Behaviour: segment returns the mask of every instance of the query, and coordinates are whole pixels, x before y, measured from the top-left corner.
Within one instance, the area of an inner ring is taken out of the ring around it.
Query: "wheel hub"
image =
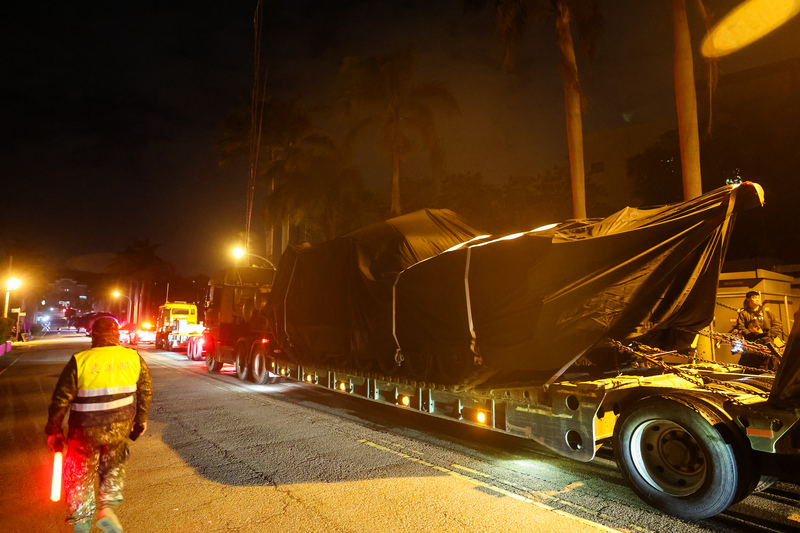
[[[706,459],[702,449],[696,440],[680,425],[670,420],[660,419],[643,422],[633,433],[631,443],[631,452],[634,465],[641,476],[655,489],[674,496],[686,496],[698,490],[705,480],[707,471]]]

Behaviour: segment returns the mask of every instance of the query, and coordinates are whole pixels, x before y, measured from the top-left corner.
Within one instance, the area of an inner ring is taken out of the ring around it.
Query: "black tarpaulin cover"
[[[288,248],[281,258],[270,296],[267,311],[282,347],[288,345],[301,354],[332,357],[353,353],[387,352],[393,356],[396,346],[391,332],[392,286],[398,273],[406,267],[440,253],[480,234],[460,217],[449,210],[425,209],[368,226],[315,246],[295,246]]]
[[[565,223],[552,228],[474,242],[413,265],[399,275],[395,288],[395,332],[397,344],[404,353],[428,350],[448,352],[470,350],[480,356],[482,372],[477,385],[508,385],[516,382],[545,383],[554,380],[587,351],[604,338],[635,339],[664,348],[676,342],[676,333],[683,328],[696,331],[708,325],[713,317],[718,279],[734,211],[762,205],[763,194],[759,185],[747,183],[715,190],[691,201],[652,209],[626,208],[606,219]]]

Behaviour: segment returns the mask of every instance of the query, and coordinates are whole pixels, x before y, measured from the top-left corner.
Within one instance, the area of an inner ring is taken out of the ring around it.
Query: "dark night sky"
[[[56,263],[76,254],[121,251],[137,238],[160,244],[159,253],[185,274],[210,273],[229,261],[228,254],[244,224],[247,164],[219,167],[215,143],[221,139],[225,115],[232,107],[248,103],[252,76],[253,0],[156,1],[19,3],[2,8],[3,77],[1,170],[3,174],[2,236],[29,239]],[[303,95],[308,104],[330,103],[331,87],[343,56],[379,54],[414,43],[419,51],[418,81],[441,81],[459,99],[462,115],[440,122],[449,172],[478,172],[499,183],[514,174],[527,174],[567,163],[561,84],[557,69],[554,25],[531,28],[521,45],[516,72],[504,75],[499,69],[494,24],[488,12],[466,16],[460,0],[347,1],[293,0],[266,2],[264,59],[269,62],[269,92],[281,96]],[[606,26],[594,64],[581,66],[581,79],[591,105],[584,121],[585,132],[624,125],[624,116],[644,121],[675,113],[672,79],[672,34],[667,3],[617,0],[604,11]],[[800,55],[796,20],[758,44],[720,63],[728,72],[756,64],[766,56],[776,60]],[[374,188],[388,185],[390,168],[366,146],[358,155],[365,177]],[[710,0],[706,2],[720,15],[739,2]],[[410,160],[406,172],[412,175],[426,171],[419,161]],[[333,127],[332,111],[316,117],[322,127]],[[699,21],[692,20],[694,33],[700,35]]]

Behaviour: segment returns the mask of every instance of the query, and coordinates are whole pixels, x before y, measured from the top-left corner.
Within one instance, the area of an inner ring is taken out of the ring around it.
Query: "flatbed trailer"
[[[301,381],[318,387],[380,403],[532,440],[563,456],[583,462],[591,461],[602,444],[612,444],[618,465],[636,493],[649,504],[665,512],[689,519],[700,519],[716,515],[754,491],[768,487],[778,476],[797,482],[800,407],[772,406],[766,396],[772,376],[755,376],[731,372],[731,367],[712,363],[679,365],[665,369],[643,368],[605,377],[561,380],[547,387],[527,387],[481,391],[461,391],[413,380],[341,370],[283,359],[277,354],[268,360],[269,376],[261,381],[268,382],[279,378]]]
[[[251,339],[249,368],[238,377],[263,385],[283,380],[301,381],[330,391],[534,441],[562,456],[584,462],[592,461],[603,444],[612,445],[617,464],[635,492],[650,505],[669,514],[693,520],[714,516],[754,492],[769,487],[777,478],[800,483],[800,403],[769,402],[769,393],[775,381],[774,374],[744,374],[736,365],[702,362],[674,365],[658,364],[658,355],[641,352],[642,366],[600,376],[568,375],[551,385],[479,390],[464,390],[402,377],[340,369],[328,365],[300,362],[273,348],[273,340],[267,336]]]
[[[777,373],[701,360],[682,343],[711,322],[719,272],[735,210],[761,204],[760,187],[750,183],[737,193],[736,187],[723,188],[683,204],[651,210],[626,210],[601,221],[573,222],[493,239],[464,227],[446,213],[416,213],[360,230],[315,247],[295,247],[285,252],[276,272],[235,269],[221,272],[212,283],[204,351],[208,371],[218,372],[225,363],[236,364],[238,378],[264,385],[279,379],[297,380],[332,391],[535,441],[562,456],[590,462],[603,444],[611,444],[621,473],[638,496],[658,510],[693,521],[713,516],[778,478],[800,482],[800,331],[796,321]],[[666,352],[644,345],[647,338],[675,340]],[[664,364],[665,355],[687,357],[687,365]],[[448,231],[423,232],[429,218]]]

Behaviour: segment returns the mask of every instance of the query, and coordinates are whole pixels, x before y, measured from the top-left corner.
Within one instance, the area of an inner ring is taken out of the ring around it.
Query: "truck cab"
[[[237,267],[226,268],[214,274],[210,279],[206,307],[206,315],[203,345],[203,352],[208,370],[218,372],[224,364],[234,364],[240,378],[245,379],[254,367],[253,360],[258,354],[258,365],[260,369],[265,359],[265,345],[269,342],[266,318],[260,313],[264,308],[273,281],[275,270],[257,267]]]
[[[167,302],[160,306],[156,324],[156,335],[155,344],[157,348],[168,350],[171,349],[169,335],[178,328],[180,324],[193,325],[199,324],[197,306],[183,301],[176,301],[174,302]]]

